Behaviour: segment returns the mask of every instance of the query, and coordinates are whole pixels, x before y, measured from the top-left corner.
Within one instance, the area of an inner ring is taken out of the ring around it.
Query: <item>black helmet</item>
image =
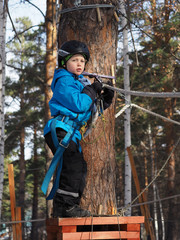
[[[87,61],[89,61],[90,55],[88,48],[85,43],[79,41],[73,40],[72,40],[64,43],[58,51],[58,63],[59,67],[63,67],[63,66],[73,55],[78,54],[82,54],[86,60]]]

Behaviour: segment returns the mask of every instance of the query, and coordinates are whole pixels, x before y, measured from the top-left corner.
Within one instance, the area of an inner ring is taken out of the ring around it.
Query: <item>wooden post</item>
[[[11,207],[11,211],[12,221],[21,221],[21,209],[20,207],[16,207],[15,191],[14,180],[14,171],[13,164],[9,164],[8,167],[9,183],[10,199]],[[20,223],[15,223],[12,225],[13,233],[13,240],[22,240],[22,224]]]
[[[22,240],[22,226],[21,222],[17,223],[16,224],[16,239],[18,240]],[[16,207],[15,209],[15,213],[16,221],[21,221],[21,207]]]
[[[10,198],[11,208],[11,217],[12,221],[16,221],[15,212],[16,205],[14,185],[14,173],[13,164],[9,164],[8,167],[9,183]],[[13,233],[13,240],[17,240],[16,235],[16,224],[14,224],[12,225]]]
[[[141,212],[144,217],[145,215],[145,226],[146,232],[150,234],[151,240],[153,240],[155,239],[154,230],[152,224],[149,220],[150,216],[149,210],[147,205],[140,205]],[[137,194],[139,195],[141,191],[138,177],[135,165],[134,160],[130,147],[127,147],[127,150],[131,166],[133,178],[135,183],[136,189]],[[145,193],[143,193],[139,198],[139,202],[142,203],[144,202],[145,197]]]

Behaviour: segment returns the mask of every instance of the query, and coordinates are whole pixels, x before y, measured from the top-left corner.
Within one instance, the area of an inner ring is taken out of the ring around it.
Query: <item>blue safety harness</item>
[[[48,170],[45,177],[42,185],[41,188],[41,189],[45,195],[46,194],[49,183],[55,171],[57,166],[58,166],[57,171],[56,178],[50,193],[47,198],[47,200],[53,199],[54,195],[56,192],[59,186],[60,175],[61,173],[63,161],[63,154],[66,148],[68,148],[70,141],[72,140],[77,143],[77,141],[75,137],[74,136],[75,131],[81,127],[80,125],[69,119],[69,117],[60,115],[53,119],[53,120],[51,124],[51,134],[53,141],[55,148],[56,146],[56,151]],[[64,123],[69,125],[70,127],[67,133],[63,139],[59,142],[57,137],[56,130],[56,123],[57,121],[61,121]],[[79,149],[81,152],[81,148],[79,144]]]
[[[41,189],[45,195],[47,193],[47,189],[50,181],[55,171],[57,166],[58,166],[57,171],[56,178],[50,193],[47,198],[47,200],[53,199],[53,197],[57,190],[59,186],[60,175],[61,173],[63,161],[63,154],[65,150],[68,146],[71,140],[73,140],[77,144],[77,140],[74,133],[81,128],[83,124],[81,123],[78,124],[72,120],[68,119],[70,118],[66,116],[59,115],[52,120],[51,127],[51,134],[53,141],[55,148],[56,146],[56,151],[48,170],[44,179]],[[68,124],[70,127],[67,133],[60,143],[59,143],[56,132],[56,121],[62,121],[62,124]],[[92,83],[90,81],[83,77],[84,78],[79,78],[78,81],[84,86],[89,85]],[[81,147],[79,143],[79,150],[81,153]]]

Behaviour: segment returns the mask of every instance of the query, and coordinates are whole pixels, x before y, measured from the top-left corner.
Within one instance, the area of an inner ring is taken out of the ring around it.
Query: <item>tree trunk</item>
[[[24,151],[25,147],[25,129],[23,125],[23,123],[20,131],[20,151],[19,168],[20,172],[19,179],[19,203],[18,201],[20,208],[21,206],[21,217],[24,221],[25,214],[24,212],[25,206],[25,180],[26,172],[25,159],[25,155]],[[22,112],[23,112],[24,104],[24,79],[20,79],[21,83],[20,96],[20,107]],[[24,237],[24,231],[21,232]],[[23,231],[24,227],[22,227],[22,229]],[[21,225],[24,226],[24,224]],[[21,121],[23,122],[23,120]]]
[[[35,170],[34,173],[33,188],[33,198],[32,215],[32,219],[38,219],[38,171]],[[34,165],[33,163],[34,169],[36,169],[38,165],[38,164],[37,145],[37,131],[36,124],[34,124]],[[32,222],[31,239],[38,239],[37,230],[37,223],[39,222]]]
[[[6,25],[6,21],[7,13],[4,1],[2,0],[0,0],[0,220],[1,218],[1,213],[2,199],[3,189],[4,169],[4,107],[5,87],[5,64],[6,60],[5,49],[5,43]],[[6,1],[6,4],[8,4],[8,1]]]
[[[132,183],[132,178],[131,167],[128,154],[126,149],[131,146],[131,125],[130,121],[131,115],[131,109],[129,108],[125,110],[124,118],[124,122],[125,142],[125,174],[124,172],[125,178],[125,189],[124,202],[125,206],[126,206],[131,203],[132,195],[132,191],[131,187]],[[121,0],[120,5],[120,9],[123,15],[122,18],[123,38],[123,58],[124,78],[124,89],[130,91],[129,67],[128,38],[128,24],[126,16],[127,16],[125,6],[125,2]],[[130,94],[125,94],[125,104],[129,104],[131,100],[131,98]],[[131,208],[127,208],[126,213],[125,211],[126,216],[130,216],[131,214]]]
[[[114,149],[115,143],[114,139],[115,113],[114,107],[115,103],[113,102],[112,106],[104,112],[105,120],[105,125],[100,118],[96,124],[95,128],[92,132],[86,139],[87,145],[86,143],[82,143],[85,160],[87,161],[88,166],[87,187],[86,187],[82,201],[82,205],[86,205],[90,209],[92,213],[97,213],[100,205],[103,207],[102,214],[111,213],[112,208],[116,206],[115,185],[115,153]],[[99,10],[93,8],[91,9],[85,9],[77,11],[74,11],[62,14],[60,19],[58,36],[59,46],[67,40],[79,40],[86,43],[90,51],[91,57],[87,67],[86,71],[98,73],[98,74],[111,75],[111,67],[116,65],[117,34],[117,23],[114,17],[114,8],[99,8]],[[62,9],[68,9],[74,7],[75,1],[62,1]],[[86,4],[92,4],[99,3],[99,1],[87,1]],[[117,1],[111,1],[112,4],[117,5]],[[101,3],[106,3],[106,1],[101,1]]]
[[[150,150],[151,161],[152,173],[152,178],[151,176],[152,180],[155,176],[156,174],[156,167],[155,158],[156,160],[155,153],[155,143],[154,145],[153,140],[151,124],[148,125],[149,142]],[[158,234],[158,228],[159,230],[158,221],[157,213],[156,192],[156,184],[157,183],[153,182],[153,196],[154,202],[153,207],[154,223],[155,235],[157,240],[159,239]]]
[[[45,90],[45,122],[47,122],[51,117],[51,116],[48,103],[52,96],[52,93],[50,88],[53,77],[55,66],[56,68],[56,58],[57,54],[56,45],[57,41],[56,32],[56,23],[55,19],[56,13],[56,1],[54,0],[47,0],[46,22],[46,34],[47,38],[46,43],[46,69]],[[45,144],[46,154],[46,169],[48,169],[53,156],[52,155],[51,150]],[[47,216],[50,217],[52,212],[52,200],[48,201],[47,202]],[[48,188],[47,195],[49,194],[53,184],[51,181]]]
[[[156,6],[157,2],[153,0],[152,9],[152,25],[157,48],[162,48],[162,45],[167,46],[163,50],[163,54],[167,53],[169,57],[172,51],[173,53],[173,48],[170,43],[174,37],[174,33],[171,31],[160,31],[158,27],[159,25],[157,19],[163,18],[162,25],[162,29],[166,29],[167,25],[172,23],[172,18],[171,14],[174,6],[173,2],[169,0],[165,0],[163,5],[162,12],[161,10],[157,16],[158,10],[157,12],[158,7]],[[174,69],[176,64],[175,59],[161,56],[160,73],[161,71],[162,76],[167,76],[163,80],[163,87],[165,92],[171,92],[175,87],[175,82],[173,78]],[[178,225],[177,211],[176,198],[169,200],[168,218],[166,231],[167,231],[166,239],[171,240],[178,240],[177,223]],[[175,194],[175,175],[176,171],[175,166],[175,161],[176,161],[174,153],[170,157],[168,164],[168,195],[171,196]],[[166,122],[164,126],[165,131],[166,135],[166,148],[168,157],[173,148],[174,144],[174,127],[172,123]],[[168,119],[173,119],[173,113],[176,103],[176,99],[170,99],[166,98],[164,105],[164,110]]]
[[[169,201],[168,218],[167,235],[167,239],[170,240],[177,240],[179,239],[178,230],[178,226],[179,224],[177,216],[177,200],[178,199],[174,198],[170,200]],[[176,160],[175,155],[173,152],[170,159],[169,158],[168,171],[168,195],[171,196],[175,194],[176,193],[175,184],[175,180],[176,170],[175,166]],[[173,148],[174,144],[174,125],[168,122],[165,123],[166,135],[166,150],[168,155],[168,157],[171,152]],[[165,91],[172,91],[172,89],[169,85],[169,81],[173,82],[173,74],[174,70],[175,62],[171,60],[171,72],[168,73],[169,69],[169,60],[168,58],[163,67],[161,68],[165,67],[161,71],[165,70],[167,76],[168,82],[166,82],[165,87],[164,86]],[[165,107],[165,111],[166,115],[169,119],[173,119],[173,116],[174,110],[176,106],[176,99],[169,99],[167,98],[164,105]],[[169,22],[170,13],[172,9],[173,4],[170,0],[165,0],[164,3],[164,14],[165,24],[166,26]],[[169,31],[167,31],[164,37],[166,46],[169,43],[172,37],[170,32]]]
[[[164,217],[163,208],[162,202],[159,195],[159,190],[156,185],[157,199],[158,197],[159,206],[160,216],[162,228],[162,234],[161,239],[164,240],[165,240],[165,221]]]
[[[177,207],[176,198],[169,200],[168,222],[167,231],[167,239],[170,240],[178,240],[177,223],[175,220],[177,215]],[[168,195],[171,196],[175,194],[175,172],[176,174],[175,167],[175,155],[173,152],[170,159],[169,158],[168,171]],[[174,144],[174,135],[173,126],[171,123],[167,122],[166,122],[165,126],[166,132],[166,140],[167,148],[166,146],[167,155],[169,156],[173,148]],[[175,106],[175,104],[174,100],[168,99],[166,99],[166,103],[165,104],[166,108],[165,111],[167,115],[168,118],[172,119],[173,114],[173,110]]]

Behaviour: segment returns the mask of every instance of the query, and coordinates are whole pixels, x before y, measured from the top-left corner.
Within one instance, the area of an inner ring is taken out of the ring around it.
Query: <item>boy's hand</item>
[[[95,92],[98,92],[96,93],[100,94],[102,90],[102,83],[101,83],[97,81],[96,81],[92,84],[91,85]]]
[[[103,100],[104,108],[104,110],[110,106],[112,102],[112,100],[114,96],[114,91],[110,89],[106,88],[104,88],[104,91],[102,95],[101,95]],[[106,83],[111,86],[112,86],[112,83],[110,82]]]
[[[101,83],[97,81],[96,80],[93,84],[85,86],[82,92],[83,93],[87,94],[92,100],[93,102],[96,98],[96,95],[99,94],[99,96],[102,90],[102,83]]]
[[[108,103],[112,103],[112,100],[114,96],[114,91],[110,89],[104,88],[104,93],[102,94],[104,101]]]

